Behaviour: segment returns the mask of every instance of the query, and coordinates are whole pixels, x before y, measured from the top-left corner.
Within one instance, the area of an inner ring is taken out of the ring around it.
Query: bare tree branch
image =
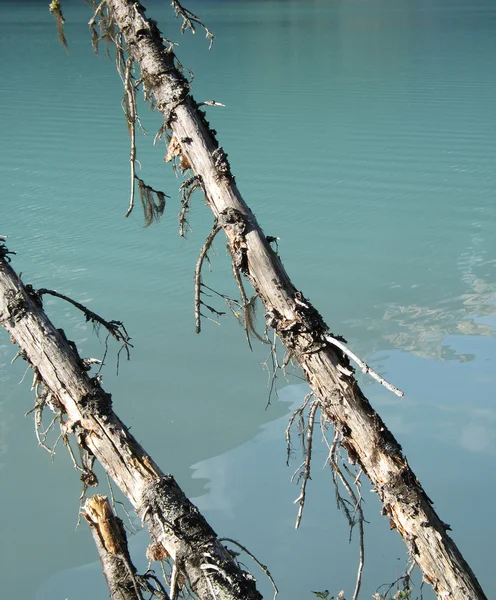
[[[194,35],[196,32],[195,23],[200,26],[205,30],[206,34],[206,38],[209,39],[209,49],[211,49],[215,37],[204,24],[199,17],[187,9],[183,8],[179,0],[172,0],[171,5],[174,9],[176,18],[182,17],[183,21],[181,28],[181,33],[184,33],[185,30],[189,28]]]
[[[196,327],[196,333],[201,333],[201,288],[202,286],[201,275],[203,263],[216,235],[223,228],[216,220],[211,231],[207,237],[204,244],[201,249],[199,257],[197,261],[195,272],[195,292],[194,307]],[[212,310],[211,307],[207,307]]]
[[[400,397],[404,397],[404,392],[400,390],[388,382],[378,374],[369,366],[356,355],[339,340],[332,336],[326,335],[325,338],[328,342],[340,349],[343,353],[359,365],[363,373],[367,373],[382,385]],[[347,375],[351,375],[351,373],[341,368],[341,372]]]

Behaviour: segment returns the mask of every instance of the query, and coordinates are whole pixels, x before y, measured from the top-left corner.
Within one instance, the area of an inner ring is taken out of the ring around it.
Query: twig
[[[297,468],[293,473],[293,474],[290,479],[291,484],[296,478],[298,483],[302,475],[301,470],[305,465],[305,459]],[[295,503],[300,501],[301,495],[293,502]]]
[[[362,501],[358,485],[358,476],[355,480],[358,490],[359,497],[356,496],[350,485],[341,470],[336,459],[336,453],[339,443],[340,432],[336,429],[332,445],[331,444],[329,455],[329,460],[333,470],[333,479],[336,491],[336,496],[338,503],[338,507],[343,507],[350,525],[350,541],[353,526],[357,523],[356,519],[351,517],[343,499],[340,494],[336,478],[337,475],[353,502],[355,512],[358,513],[359,538],[360,556],[355,589],[352,600],[357,600],[361,585],[365,557],[364,546],[364,527],[363,529],[364,517],[361,503]]]
[[[231,255],[232,267],[233,275],[238,287],[240,294],[242,305],[244,317],[244,326],[245,334],[248,345],[251,352],[253,352],[249,332],[250,315],[248,315],[248,306],[249,302],[247,297],[239,270],[235,264],[234,258],[228,245],[229,252]]]
[[[88,23],[88,25],[91,29],[96,24],[96,20],[98,16],[102,14],[102,12],[103,8],[106,3],[106,0],[102,0],[98,5],[92,17]],[[95,2],[94,6],[97,3]]]
[[[244,328],[246,338],[250,351],[253,351],[250,337],[250,333],[258,340],[262,343],[272,345],[268,340],[261,337],[256,330],[254,320],[255,322],[255,302],[258,296],[256,293],[251,299],[247,297],[240,271],[237,267],[229,245],[227,248],[231,256],[233,275],[238,287],[240,294],[241,302],[240,306],[243,312],[243,319],[241,320],[240,315],[234,313],[240,323]],[[278,362],[276,367],[280,368]]]
[[[97,18],[101,14],[103,19],[103,15],[102,12],[107,0],[102,0],[96,9],[92,17],[88,23],[88,27],[90,28],[91,34],[91,40],[93,49],[95,54],[98,54],[98,45],[100,39],[96,30],[95,31],[95,26]]]
[[[198,107],[205,106],[216,106],[225,107],[226,105],[222,103],[218,102],[214,100],[209,100],[202,102],[198,103]]]
[[[132,522],[131,516],[125,506],[123,502],[115,499],[114,491],[113,490],[112,481],[108,473],[106,473],[107,482],[111,499],[111,505],[113,510],[117,516],[117,512],[116,504],[119,504],[124,512],[129,522],[131,527],[132,528],[127,530],[132,534],[139,532]]]
[[[363,373],[368,374],[382,385],[398,396],[403,398],[405,393],[388,382],[363,361],[341,342],[334,337],[326,335],[324,337],[326,341],[340,349],[343,353],[355,362],[361,368]]]
[[[125,77],[126,63],[125,54],[126,48],[123,44],[123,34],[119,31],[115,31],[113,27],[112,22],[107,19],[102,19],[101,24],[106,28],[102,37],[105,37],[107,54],[110,57],[108,42],[109,38],[114,43],[116,54],[115,59],[117,72],[123,81]]]
[[[5,244],[5,243],[8,238],[8,236],[0,235],[0,260],[4,260],[8,263],[12,262],[9,256],[10,255],[14,255],[17,253],[14,251],[9,251]],[[19,274],[19,280],[21,275],[22,274]]]
[[[163,585],[160,581],[155,575],[153,571],[149,570],[142,575],[137,575],[136,578],[139,584],[140,588],[151,594],[150,600],[154,597],[158,598],[161,600],[172,600],[170,596],[167,593]],[[157,587],[151,586],[150,580],[154,582]]]
[[[289,466],[289,462],[291,455],[291,429],[297,416],[301,421],[303,413],[307,406],[309,401],[313,396],[313,392],[309,392],[304,399],[303,404],[298,408],[294,411],[289,420],[288,425],[285,431],[285,436],[287,443],[287,458],[286,465]]]
[[[209,47],[209,51],[211,48],[215,37],[204,24],[199,17],[187,9],[183,8],[179,0],[172,0],[171,5],[174,9],[176,18],[180,17],[184,20],[181,26],[181,34],[188,28],[191,30],[192,34],[196,34],[196,29],[194,23],[200,26],[205,30],[206,34],[206,38],[210,40]]]
[[[72,449],[68,435],[66,433],[62,433],[62,437],[64,444],[67,448],[73,464],[74,469],[83,473],[84,473],[84,469],[78,464],[76,458]]]
[[[307,446],[305,452],[305,457],[304,470],[302,475],[303,479],[301,486],[301,492],[299,498],[294,502],[299,504],[298,512],[295,527],[295,529],[298,529],[301,522],[306,496],[306,489],[307,483],[310,478],[311,470],[312,447],[315,416],[316,412],[319,407],[319,403],[315,400],[310,407],[307,429]]]
[[[274,589],[274,600],[275,600],[279,592],[276,584],[271,574],[266,565],[262,564],[247,548],[240,543],[235,540],[231,538],[224,537],[219,539],[219,541],[222,542],[226,541],[231,543],[237,546],[255,561],[260,568],[269,579],[271,582]]]
[[[126,69],[123,83],[125,92],[125,96],[123,100],[123,107],[126,117],[131,146],[130,152],[131,186],[130,199],[129,206],[125,214],[126,219],[130,215],[134,207],[135,191],[135,179],[136,147],[135,140],[136,118],[136,92],[131,80],[132,74],[132,68],[135,60],[129,56],[126,62]]]
[[[39,387],[42,382],[36,370],[32,389],[35,389],[35,404],[25,415],[26,417],[34,412],[35,430],[36,437],[39,445],[49,453],[53,458],[55,454],[55,448],[50,448],[46,443],[47,436],[57,420],[60,416],[60,412],[56,414],[46,429],[42,433],[41,429],[43,424],[43,413],[44,409],[48,404],[51,393],[44,389],[40,392]]]
[[[201,313],[200,309],[201,303],[201,273],[203,262],[211,246],[216,235],[223,227],[216,220],[211,231],[207,237],[203,246],[202,246],[195,270],[195,285],[194,308],[196,327],[196,333],[201,333]]]
[[[200,186],[204,192],[202,177],[197,175],[194,175],[183,182],[180,187],[181,197],[181,209],[178,217],[179,225],[179,233],[181,237],[185,237],[185,225],[190,229],[187,217],[190,209],[190,200],[194,191]]]
[[[62,299],[71,304],[81,311],[85,315],[86,321],[91,321],[93,324],[102,325],[115,340],[122,343],[121,350],[125,348],[128,360],[130,359],[130,353],[129,348],[134,347],[130,342],[131,339],[127,332],[123,323],[115,320],[107,321],[80,303],[63,294],[56,292],[56,291],[44,288],[41,288],[37,290],[33,290],[33,293],[40,297],[46,294]]]
[[[374,598],[386,599],[395,586],[397,586],[397,590],[399,590],[398,582],[402,582],[403,592],[412,592],[412,589],[410,587],[411,580],[411,576],[412,572],[416,565],[415,561],[412,559],[411,563],[407,567],[406,571],[394,581],[390,584],[383,584],[377,588],[376,593],[373,597]],[[422,580],[420,591],[420,596],[419,600],[422,600],[422,588],[425,580]],[[384,594],[379,593],[379,589],[388,587],[387,588]],[[398,597],[395,594],[394,598]]]
[[[272,396],[275,392],[277,396],[277,375],[278,371],[282,371],[285,377],[286,375],[283,366],[279,364],[279,359],[277,353],[277,342],[278,338],[275,330],[273,333],[273,341],[267,340],[270,346],[269,355],[262,365],[268,372],[268,382],[269,392],[267,402],[265,409],[267,410],[271,403]],[[272,361],[270,367],[268,365],[268,360]]]
[[[52,419],[49,424],[43,432],[40,432],[37,427],[36,432],[37,439],[40,445],[51,454],[52,458],[55,456],[55,448],[60,437],[58,437],[53,447],[49,448],[46,444],[46,440],[50,431],[54,426],[57,421],[60,421],[61,413],[57,412]],[[42,437],[42,440],[40,440],[40,433]]]
[[[99,485],[98,479],[94,471],[95,456],[89,451],[79,446],[79,449],[81,458],[81,462],[83,469],[83,473],[80,478],[83,484],[82,492],[79,499],[80,503],[86,498],[86,494],[89,487],[95,487]]]

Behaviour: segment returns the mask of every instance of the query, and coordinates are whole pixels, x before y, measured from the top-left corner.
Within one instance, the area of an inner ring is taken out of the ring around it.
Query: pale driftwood
[[[90,377],[85,364],[78,355],[75,349],[53,325],[44,312],[39,298],[30,288],[26,289],[9,264],[6,249],[0,243],[0,321],[33,369],[38,400],[46,402],[61,413],[63,436],[73,433],[81,449],[89,454],[90,460],[86,461],[90,466],[93,457],[98,460],[128,498],[148,529],[153,540],[162,547],[174,562],[178,572],[183,574],[194,593],[202,600],[259,600],[261,596],[256,589],[253,577],[241,570],[195,506],[188,500],[171,475],[165,475],[146,452],[112,410],[111,396],[103,390],[97,377]],[[95,481],[94,473],[83,469],[84,482]]]
[[[89,525],[100,559],[103,572],[109,588],[111,600],[144,600],[135,568],[130,557],[127,544],[127,537],[121,520],[115,516],[108,500],[105,496],[95,495],[86,500],[82,513]]]
[[[353,460],[357,460],[370,479],[383,505],[383,512],[402,536],[412,556],[439,598],[461,600],[485,598],[477,579],[446,531],[447,526],[441,521],[402,452],[398,443],[360,390],[354,377],[346,374],[350,370],[348,360],[342,351],[326,340],[330,333],[320,315],[294,286],[236,186],[225,153],[219,145],[204,116],[189,93],[189,85],[175,66],[175,58],[170,45],[166,50],[155,22],[146,18],[143,6],[133,0],[106,0],[107,14],[125,38],[127,50],[141,70],[140,78],[165,119],[165,127],[171,130],[183,156],[195,175],[201,178],[206,200],[219,224],[224,228],[235,265],[247,278],[264,304],[267,325],[274,330],[299,363],[327,421],[341,432],[344,446]]]

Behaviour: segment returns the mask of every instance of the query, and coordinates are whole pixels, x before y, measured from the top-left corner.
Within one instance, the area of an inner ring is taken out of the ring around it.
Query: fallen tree
[[[243,287],[243,275],[264,304],[267,327],[272,329],[302,368],[315,397],[306,399],[307,421],[307,454],[302,473],[301,512],[305,498],[305,486],[310,474],[311,442],[317,410],[323,422],[335,426],[335,440],[330,451],[333,467],[337,445],[347,450],[349,459],[368,475],[383,505],[383,510],[404,539],[411,554],[439,598],[485,598],[477,580],[446,531],[448,527],[440,520],[396,441],[358,387],[349,359],[357,359],[339,336],[332,335],[319,313],[291,282],[276,253],[238,191],[225,155],[199,106],[189,94],[190,87],[172,51],[172,45],[165,44],[155,23],[146,17],[143,6],[126,0],[105,0],[98,4],[90,25],[96,36],[115,43],[118,65],[125,89],[125,108],[132,140],[130,160],[132,189],[128,213],[133,209],[135,184],[139,190],[147,223],[163,212],[164,194],[146,185],[134,172],[135,157],[136,92],[140,84],[165,118],[161,132],[169,141],[168,159],[178,159],[181,170],[193,173],[182,185],[183,197],[182,225],[189,208],[189,199],[193,189],[201,189],[216,219],[211,234],[205,242],[196,271],[195,313],[200,330],[202,303],[201,263],[215,235],[223,228],[226,235],[248,330],[250,303]],[[86,486],[95,482],[91,464],[96,457],[127,495],[149,529],[153,539],[174,561],[176,571],[185,573],[195,594],[202,598],[260,598],[249,575],[240,570],[230,554],[178,488],[172,477],[164,475],[111,410],[110,396],[103,391],[97,379],[89,377],[86,364],[60,332],[51,325],[42,311],[40,293],[25,287],[6,262],[6,249],[0,262],[0,319],[33,368],[38,411],[47,405],[59,415],[64,442],[73,433],[86,457],[82,477]],[[187,27],[193,16],[174,0],[173,4]],[[140,79],[133,78],[134,64],[140,66]]]
[[[8,263],[9,253],[0,237],[0,322],[10,335],[11,341],[19,346],[19,355],[31,365],[34,374],[33,385],[36,396],[36,424],[41,425],[42,410],[46,407],[50,408],[58,418],[62,437],[73,457],[75,467],[80,471],[84,488],[99,484],[92,467],[96,458],[127,497],[147,528],[154,543],[150,548],[152,560],[161,560],[169,556],[173,562],[171,597],[180,575],[190,587],[193,593],[202,600],[217,598],[221,600],[260,600],[261,596],[256,589],[254,578],[240,567],[195,506],[188,500],[171,475],[165,475],[113,411],[111,396],[102,389],[98,376],[92,377],[88,374],[89,364],[79,356],[74,344],[67,340],[62,330],[56,329],[43,311],[42,294],[23,284]],[[69,434],[74,435],[82,455],[81,465],[76,462],[69,443]]]
[[[134,187],[137,182],[145,211],[146,224],[163,210],[163,194],[147,186],[134,172],[136,156],[134,137],[136,121],[136,90],[141,86],[165,119],[160,134],[167,136],[169,143],[167,159],[177,158],[182,172],[191,170],[192,174],[182,185],[183,198],[182,223],[189,207],[189,198],[193,189],[201,189],[215,217],[213,229],[202,250],[196,272],[195,312],[200,331],[202,299],[201,263],[214,237],[222,228],[225,232],[248,329],[249,301],[243,287],[242,276],[250,283],[264,307],[267,327],[273,330],[300,366],[314,394],[313,401],[307,401],[308,417],[308,438],[311,442],[316,413],[320,410],[323,422],[333,425],[336,433],[330,456],[338,444],[345,449],[352,464],[357,463],[369,478],[383,505],[383,512],[403,538],[411,555],[439,598],[485,598],[476,577],[447,533],[448,526],[439,518],[395,438],[360,390],[349,360],[357,358],[344,344],[345,340],[332,334],[319,313],[292,283],[276,253],[238,190],[226,155],[198,104],[190,94],[190,86],[172,50],[173,46],[163,39],[156,23],[146,17],[144,8],[140,3],[129,0],[105,0],[95,4],[95,13],[90,23],[96,46],[99,37],[115,43],[118,68],[125,88],[125,109],[131,136],[131,195],[128,215],[134,206]],[[174,0],[175,14],[183,19],[183,29],[203,23]],[[310,453],[302,470],[303,484],[299,501],[301,510],[305,499],[305,486],[310,474]],[[139,66],[139,77],[133,79],[133,65]],[[371,372],[367,365],[360,361],[363,370]],[[387,386],[401,395],[393,386]],[[212,34],[205,28],[208,38]]]

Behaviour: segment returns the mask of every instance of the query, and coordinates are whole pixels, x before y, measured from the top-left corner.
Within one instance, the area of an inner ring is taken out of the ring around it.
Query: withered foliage
[[[58,38],[60,42],[68,54],[68,44],[65,35],[63,27],[65,20],[62,12],[60,0],[52,0],[49,6],[50,13],[53,14],[56,21],[57,28]]]
[[[143,206],[145,223],[145,228],[162,217],[166,203],[166,197],[169,197],[164,192],[157,190],[146,184],[143,180],[136,176],[136,181],[137,179],[140,198]]]

